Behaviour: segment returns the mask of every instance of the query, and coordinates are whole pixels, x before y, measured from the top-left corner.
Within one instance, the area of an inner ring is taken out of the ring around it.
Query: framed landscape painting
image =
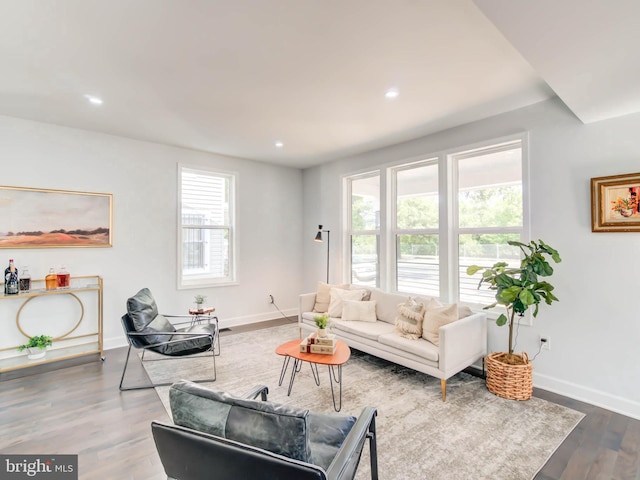
[[[111,194],[0,186],[0,248],[95,247],[112,247],[112,214],[113,200]]]
[[[591,188],[592,232],[640,232],[640,173],[591,178]]]

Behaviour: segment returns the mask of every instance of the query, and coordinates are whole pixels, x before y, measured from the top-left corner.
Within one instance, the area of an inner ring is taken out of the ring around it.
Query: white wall
[[[640,233],[592,233],[590,223],[590,177],[640,172],[640,114],[588,125],[580,123],[558,99],[550,101],[391,147],[349,158],[303,171],[305,232],[311,233],[319,222],[338,232],[341,220],[341,176],[347,174],[451,148],[525,131],[530,133],[530,157],[532,214],[531,229],[533,239],[540,238],[558,249],[563,259],[552,279],[559,301],[551,306],[543,305],[533,327],[521,327],[517,347],[533,356],[537,351],[539,334],[551,337],[551,350],[542,352],[534,362],[534,385],[640,418],[640,362],[637,357],[640,340],[639,282],[635,272],[640,272]],[[323,278],[324,254],[311,242],[303,242],[305,290],[313,291],[316,278]],[[341,281],[342,245],[338,234],[332,237],[332,281]],[[490,351],[505,350],[507,331],[492,324],[489,334]]]
[[[277,306],[288,314],[295,314],[300,286],[302,174],[300,170],[199,152],[63,127],[0,116],[0,185],[43,188],[114,194],[113,248],[60,248],[0,250],[0,265],[14,257],[17,266],[28,265],[32,278],[43,278],[50,266],[66,265],[72,275],[101,275],[104,280],[104,334],[106,347],[125,344],[119,317],[126,312],[126,299],[144,286],[151,289],[163,313],[185,313],[193,304],[193,294],[202,293],[208,296],[208,304],[215,306],[223,326],[277,318],[281,314],[267,301],[269,293],[274,295]],[[238,173],[238,285],[205,289],[177,290],[176,272],[177,164],[208,166]],[[0,318],[0,329],[15,328],[15,318]]]

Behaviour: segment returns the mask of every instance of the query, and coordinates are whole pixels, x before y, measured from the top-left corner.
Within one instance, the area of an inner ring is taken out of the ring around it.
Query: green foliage
[[[372,230],[376,228],[377,221],[376,220],[376,212],[380,209],[377,203],[373,198],[357,195],[353,195],[352,198],[352,216],[351,214],[352,229],[357,231],[368,230]]]
[[[559,299],[551,292],[555,289],[551,284],[538,278],[551,276],[554,271],[548,260],[549,256],[555,263],[560,263],[561,259],[559,253],[541,240],[537,242],[532,241],[528,244],[515,241],[508,241],[510,245],[519,247],[523,254],[520,268],[510,268],[508,264],[504,262],[495,263],[492,267],[485,267],[474,265],[467,267],[467,275],[473,275],[482,271],[482,276],[479,282],[478,289],[484,284],[491,290],[496,290],[495,296],[496,302],[483,308],[490,309],[499,304],[506,308],[508,316],[501,314],[496,321],[497,326],[509,325],[509,353],[513,354],[513,328],[515,315],[523,316],[529,307],[534,307],[533,316],[537,317],[539,305],[543,300],[548,306]]]
[[[522,186],[518,185],[505,185],[493,187],[486,187],[461,191],[458,198],[459,208],[459,222],[461,226],[466,227],[514,226],[522,225]]]
[[[405,229],[415,229],[438,228],[439,220],[439,215],[437,198],[421,197],[410,197],[408,198],[402,198],[398,200],[397,211],[397,222],[398,228]]]
[[[320,315],[314,316],[314,320],[316,324],[316,326],[320,329],[324,329],[327,327],[328,317],[326,314],[322,314],[324,315]]]
[[[205,295],[202,295],[198,294],[200,295],[195,295],[194,299],[196,304],[201,304],[205,302],[207,298]]]
[[[52,337],[45,335],[41,335],[39,336],[35,336],[31,337],[27,343],[18,347],[18,351],[21,352],[28,348],[32,348],[36,347],[40,349],[44,349],[48,346],[52,346]]]

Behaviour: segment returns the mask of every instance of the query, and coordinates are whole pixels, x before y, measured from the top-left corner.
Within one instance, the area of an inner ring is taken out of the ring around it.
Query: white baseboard
[[[251,324],[260,323],[280,318],[283,316],[278,312],[267,312],[265,313],[238,317],[224,318],[219,318],[219,324],[220,328],[228,328]],[[124,335],[117,337],[105,338],[103,342],[104,348],[106,350],[128,346],[126,339]],[[299,309],[295,308],[282,311],[285,316],[292,317],[297,317]]]
[[[533,381],[534,387],[542,389],[603,408],[608,410],[640,420],[640,402],[635,401],[583,386],[538,373],[534,370],[533,375]]]

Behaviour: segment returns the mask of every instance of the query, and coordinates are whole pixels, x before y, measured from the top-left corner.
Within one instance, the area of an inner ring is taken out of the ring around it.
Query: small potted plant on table
[[[495,290],[496,302],[483,308],[490,309],[500,304],[505,307],[507,314],[501,313],[495,322],[499,326],[508,325],[508,352],[497,352],[489,354],[486,359],[487,375],[487,388],[493,393],[504,398],[519,400],[528,400],[533,392],[532,377],[533,368],[526,353],[514,354],[513,338],[514,334],[514,327],[517,323],[516,316],[522,317],[530,306],[534,307],[533,316],[537,317],[539,305],[543,300],[549,305],[559,299],[551,292],[554,288],[551,284],[538,278],[551,276],[554,270],[548,261],[548,257],[557,263],[562,262],[559,253],[541,240],[537,242],[532,241],[528,244],[515,241],[508,241],[509,245],[519,247],[523,254],[519,268],[510,268],[506,262],[495,263],[491,268],[475,265],[467,267],[467,274],[473,275],[482,270],[482,275],[477,288],[487,283],[489,290]]]
[[[322,338],[326,336],[326,331],[328,320],[328,315],[324,314],[320,315],[314,316],[314,320],[318,329],[317,334],[319,338]]]
[[[203,305],[206,300],[207,296],[198,294],[194,298],[196,306],[198,313],[202,313],[203,311]]]
[[[32,336],[27,343],[18,347],[18,351],[21,352],[26,349],[29,351],[28,359],[36,359],[43,358],[46,354],[46,347],[51,346],[52,344],[52,337],[46,335]]]

